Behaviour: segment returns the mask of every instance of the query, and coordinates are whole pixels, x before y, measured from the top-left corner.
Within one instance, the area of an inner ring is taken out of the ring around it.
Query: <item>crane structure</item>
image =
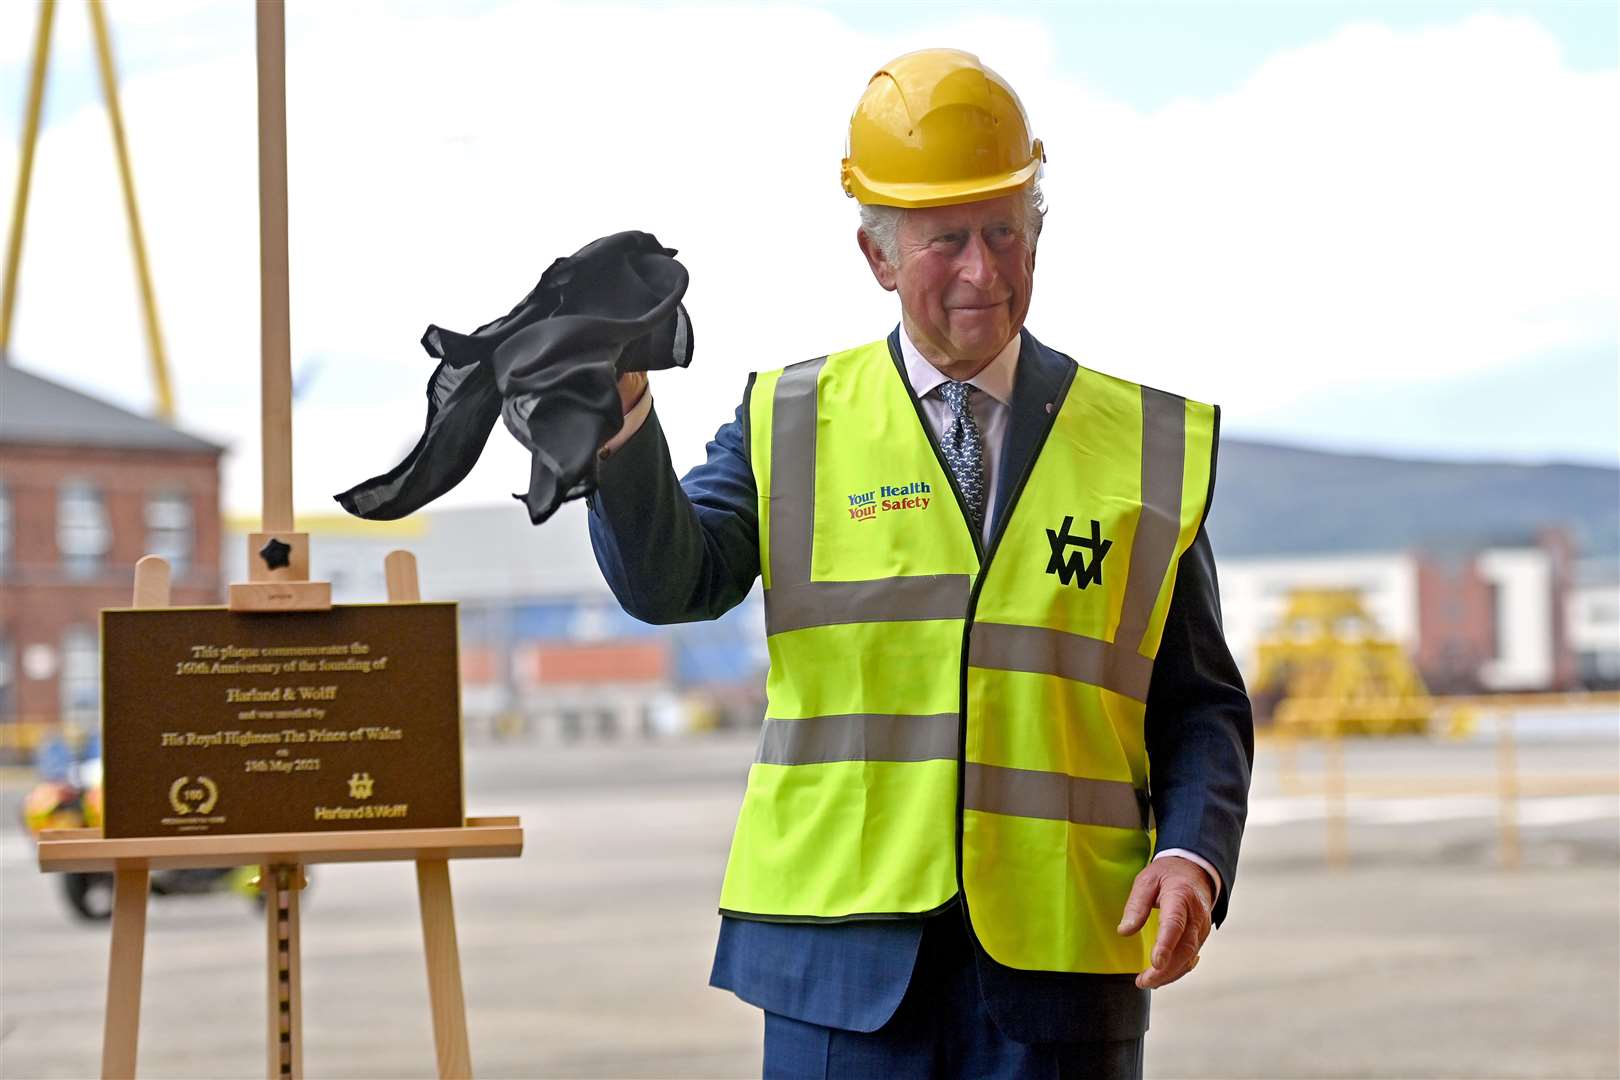
[[[116,153],[155,390],[155,410],[160,419],[172,423],[176,411],[141,222],[117,86],[111,39],[103,4],[95,0],[86,3],[96,51],[99,74]],[[55,0],[41,0],[34,42],[18,169],[0,296],[0,363],[9,362],[9,350],[33,165],[47,80],[51,35],[56,5]]]
[[[1278,731],[1317,736],[1380,735],[1424,732],[1436,709],[1419,673],[1399,643],[1385,636],[1354,589],[1297,589],[1290,592],[1283,616],[1259,644],[1255,678],[1251,690],[1258,705],[1271,705],[1272,720]]]

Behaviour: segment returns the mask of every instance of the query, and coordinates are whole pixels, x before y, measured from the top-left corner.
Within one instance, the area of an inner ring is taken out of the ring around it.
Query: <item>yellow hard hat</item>
[[[954,204],[995,197],[1020,188],[1037,174],[1046,157],[1040,140],[1031,140],[1026,114],[1016,94],[1006,81],[968,52],[931,48],[897,57],[873,75],[851,118],[847,154],[841,165],[844,191],[864,204],[923,207]]]

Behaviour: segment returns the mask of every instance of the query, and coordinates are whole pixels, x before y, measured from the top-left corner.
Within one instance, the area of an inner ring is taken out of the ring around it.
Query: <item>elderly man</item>
[[[1214,408],[1081,367],[1024,331],[1043,212],[1037,181],[1044,155],[1010,86],[969,53],[934,49],[900,57],[874,75],[852,118],[843,187],[861,203],[858,242],[879,285],[900,296],[901,322],[886,338],[752,377],[737,415],[709,444],[707,461],[677,481],[643,374],[621,380],[626,427],[604,450],[589,522],[600,567],[627,612],[654,623],[718,617],[763,579],[769,664],[766,714],[720,895],[722,926],[711,982],[764,1009],[766,1076],[1140,1076],[1149,992],[1189,973],[1232,892],[1252,758],[1251,709],[1221,632],[1213,562],[1203,526],[1213,488],[1218,415]]]

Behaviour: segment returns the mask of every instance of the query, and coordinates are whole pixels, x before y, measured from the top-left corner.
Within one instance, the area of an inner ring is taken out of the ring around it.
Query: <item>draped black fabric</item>
[[[622,411],[616,384],[620,373],[688,366],[692,355],[693,331],[681,300],[689,282],[687,270],[649,233],[626,231],[596,240],[571,256],[554,261],[531,292],[505,316],[464,335],[429,325],[421,345],[440,362],[428,382],[426,430],[408,456],[398,466],[335,497],[347,512],[363,518],[387,521],[405,516],[452,489],[471,472],[498,417],[533,456],[527,493],[515,496],[525,502],[532,523],[541,524],[566,500],[589,495],[596,487],[597,449],[622,428]]]

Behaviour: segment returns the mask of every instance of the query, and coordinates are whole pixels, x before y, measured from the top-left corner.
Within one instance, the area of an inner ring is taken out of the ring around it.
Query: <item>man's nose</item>
[[[992,253],[983,236],[977,232],[972,232],[964,247],[960,258],[959,275],[962,281],[981,291],[987,291],[995,282],[997,273]]]

